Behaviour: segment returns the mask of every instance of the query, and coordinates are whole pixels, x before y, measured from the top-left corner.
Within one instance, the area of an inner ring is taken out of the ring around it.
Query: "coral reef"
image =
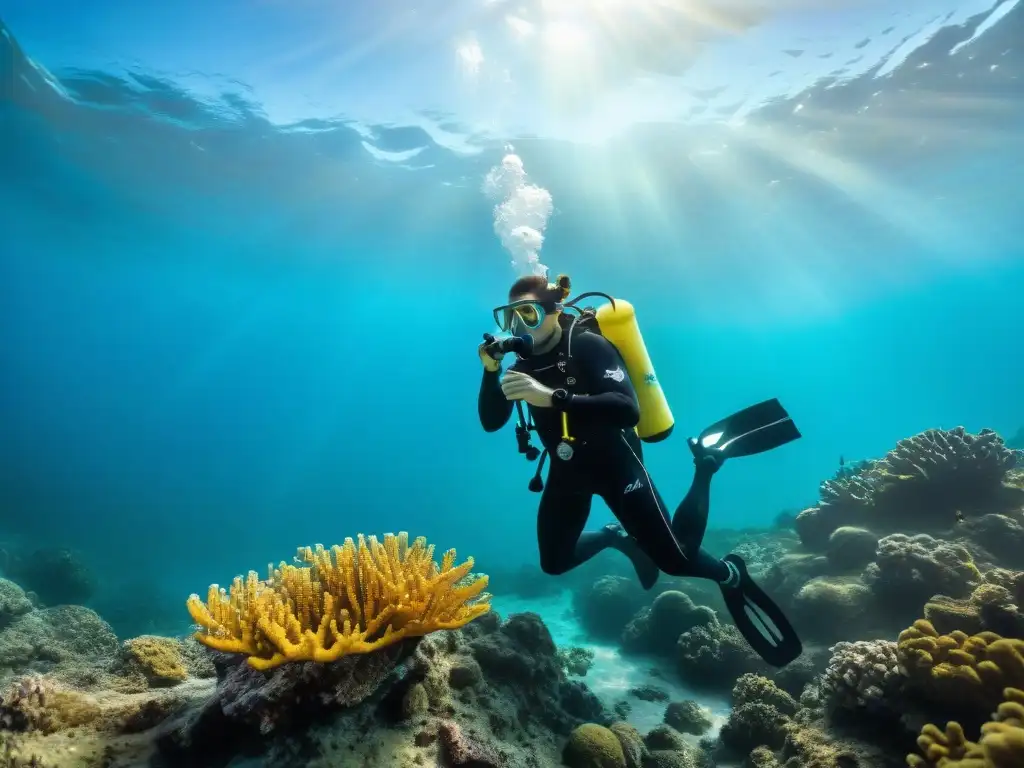
[[[5,550],[0,558],[0,569],[7,578],[16,582],[27,591],[32,592],[44,606],[72,605],[82,605],[92,597],[96,590],[95,576],[76,554],[69,550],[44,548],[28,552]]]
[[[706,709],[700,706],[696,701],[688,700],[680,702],[672,702],[667,706],[664,716],[664,723],[682,733],[687,733],[699,736],[710,730],[713,724]]]
[[[814,550],[824,550],[832,533],[841,526],[857,526],[880,532],[933,532],[947,530],[955,525],[957,513],[968,517],[1020,507],[1024,500],[1024,492],[1004,482],[1018,460],[1017,454],[1006,447],[1001,437],[989,428],[972,435],[961,426],[950,430],[931,429],[900,441],[882,460],[868,463],[856,472],[846,473],[821,484],[819,504],[800,512],[794,524],[803,544]]]
[[[696,627],[717,624],[717,616],[713,610],[705,606],[697,606],[686,593],[672,590],[661,593],[648,608],[643,609],[633,617],[622,633],[621,641],[624,651],[667,655],[671,654],[680,636]]]
[[[316,718],[328,711],[357,705],[372,695],[380,685],[415,649],[418,637],[390,645],[371,653],[350,655],[333,662],[294,662],[274,667],[267,674],[254,669],[236,654],[217,653],[213,659],[218,678],[217,703],[220,712],[226,719],[252,727],[262,735],[291,726],[294,722]]]
[[[753,651],[733,625],[724,625],[717,622],[697,627],[681,635],[678,640],[677,662],[680,675],[684,681],[698,688],[727,690],[732,682],[745,673],[752,672],[767,673],[768,667]]]
[[[1024,639],[1024,613],[1019,606],[1024,602],[1018,590],[1024,582],[1024,573],[1018,573],[1007,581],[1011,588],[989,581],[1000,577],[998,573],[991,571],[985,574],[986,582],[976,587],[968,599],[957,599],[938,594],[927,602],[924,608],[924,616],[939,633],[947,634],[957,629],[971,635],[988,631],[1010,638]]]
[[[79,768],[185,765],[206,768],[258,763],[283,768],[470,766],[478,768],[708,768],[713,764],[759,768],[1016,768],[1024,765],[1024,576],[1024,475],[1013,468],[1021,460],[987,429],[974,436],[961,429],[928,431],[901,442],[881,460],[848,465],[823,485],[821,502],[784,528],[709,531],[705,544],[714,552],[739,551],[803,636],[806,653],[783,669],[768,668],[729,622],[715,583],[666,577],[650,592],[641,591],[627,559],[614,552],[559,579],[541,578],[532,566],[518,573],[520,595],[570,590],[575,617],[590,635],[586,647],[558,646],[537,613],[516,613],[503,620],[490,608],[486,577],[472,574],[473,560],[457,565],[453,550],[435,563],[432,546],[404,535],[347,539],[344,546],[301,548],[295,565],[280,563],[262,580],[253,572],[186,604],[200,631],[181,640],[146,630],[121,641],[95,612],[80,606],[48,607],[22,583],[0,579],[0,764]],[[608,679],[609,652],[594,669],[594,637],[619,646],[629,667],[650,670],[650,679]],[[718,733],[711,712],[687,697],[731,692],[731,711]],[[616,702],[610,713],[584,680]]]
[[[973,519],[965,520],[961,527],[964,535],[988,552],[1004,566],[1012,568],[1024,568],[1024,516],[1012,512],[1007,514],[989,513]]]
[[[890,610],[900,608],[917,608],[933,595],[942,594],[957,598],[967,597],[975,586],[981,582],[982,576],[970,553],[965,547],[948,543],[926,534],[913,535],[893,534],[879,540],[875,562],[868,565],[863,575],[864,582],[881,598]]]
[[[799,708],[799,704],[790,696],[765,677],[746,673],[738,678],[732,692],[732,711],[719,736],[721,746],[727,754],[739,756],[748,754],[757,747],[765,746],[774,751],[783,748],[787,733],[787,726]]]
[[[440,567],[433,559],[433,548],[421,536],[410,547],[407,534],[386,534],[383,545],[374,537],[359,536],[358,548],[351,538],[328,551],[321,546],[300,548],[297,558],[311,565],[308,569],[282,563],[262,582],[252,570],[245,581],[236,576],[228,595],[212,584],[205,604],[194,593],[186,603],[194,621],[204,629],[195,638],[215,650],[247,654],[249,664],[264,671],[289,661],[334,661],[350,653],[365,653],[429,632],[460,627],[489,610],[488,596],[481,594],[488,583],[486,575],[461,583],[473,567],[472,559],[455,568],[455,551],[448,550]]]
[[[0,633],[0,676],[6,670],[45,672],[69,666],[81,667],[83,659],[100,659],[107,660],[117,655],[119,643],[111,628],[94,611],[78,606],[60,606],[52,608],[37,609],[22,614]]]
[[[22,588],[13,582],[5,579],[0,578],[0,629],[5,628],[20,616],[33,610],[34,607]]]
[[[596,639],[615,640],[622,635],[623,629],[648,598],[637,583],[635,577],[613,576],[605,576],[598,579],[588,587],[573,593],[573,607],[577,618],[590,635]]]
[[[344,749],[343,764],[352,766],[437,764],[440,754],[452,765],[514,766],[557,764],[571,732],[584,724],[608,727],[611,719],[583,684],[566,679],[551,635],[536,614],[515,614],[503,623],[492,611],[460,631],[439,632],[425,638],[411,638],[366,654],[350,655],[333,662],[293,662],[262,672],[226,654],[219,654],[217,696],[200,710],[182,718],[160,742],[161,752],[180,762],[194,760],[211,747],[212,734],[231,734],[234,742],[259,744],[275,765],[290,765],[282,750],[297,739],[305,739],[307,749],[330,755]]]
[[[559,649],[558,654],[561,665],[567,674],[581,676],[585,676],[593,664],[594,658],[594,653],[591,649],[579,647],[573,647],[566,649]]]
[[[848,635],[849,627],[862,625],[875,604],[871,589],[853,577],[841,578],[815,577],[802,586],[792,598],[789,614],[794,626],[805,640],[827,643],[836,641]]]
[[[866,529],[853,526],[842,526],[831,532],[825,546],[825,554],[830,564],[836,571],[841,572],[856,568],[861,568],[874,560],[879,540],[877,535]]]

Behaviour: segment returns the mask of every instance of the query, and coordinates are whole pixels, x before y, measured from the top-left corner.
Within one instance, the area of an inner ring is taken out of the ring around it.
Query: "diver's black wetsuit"
[[[669,521],[667,509],[644,467],[640,442],[633,428],[640,418],[637,397],[617,349],[601,335],[578,328],[571,333],[565,329],[558,344],[548,352],[517,361],[510,369],[528,374],[552,389],[564,389],[573,395],[565,407],[574,454],[568,461],[557,458],[556,447],[562,440],[561,411],[557,405],[548,409],[529,406],[539,438],[551,457],[551,466],[538,511],[538,532],[541,568],[549,574],[566,573],[608,547],[619,547],[615,533],[607,529],[583,534],[594,494],[602,497],[624,529],[661,570],[669,575],[707,578],[722,583],[730,578],[729,567],[700,548],[707,522],[710,481],[718,465],[699,462],[690,490]],[[481,424],[488,433],[502,428],[510,418],[514,406],[501,392],[500,373],[484,371],[477,405]]]

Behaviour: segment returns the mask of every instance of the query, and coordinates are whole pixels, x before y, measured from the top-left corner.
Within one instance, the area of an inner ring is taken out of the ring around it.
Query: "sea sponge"
[[[185,665],[180,641],[170,638],[146,635],[127,640],[123,645],[123,651],[129,664],[143,674],[151,686],[168,686],[177,684],[185,680],[188,674]]]
[[[263,582],[251,570],[246,580],[236,576],[229,593],[212,584],[205,603],[194,593],[186,603],[193,620],[202,628],[194,637],[215,650],[246,654],[250,666],[264,671],[289,661],[331,662],[352,653],[367,653],[412,637],[420,637],[436,630],[459,628],[490,610],[489,595],[483,594],[488,577],[468,578],[473,565],[473,558],[456,567],[454,550],[447,551],[440,566],[433,559],[434,547],[421,536],[410,546],[407,533],[385,535],[383,545],[374,537],[358,536],[358,548],[351,538],[328,551],[322,546],[299,548],[297,558],[312,567],[299,567],[282,563]]]
[[[968,741],[960,724],[956,722],[949,722],[944,732],[932,724],[925,725],[917,741],[922,755],[911,754],[907,756],[907,764],[912,768],[1020,768],[1024,763],[1024,691],[1008,687],[1004,692],[1004,700],[999,706],[991,721],[982,726],[979,742]]]
[[[991,632],[970,636],[960,630],[941,636],[927,620],[921,619],[899,634],[897,652],[901,672],[919,692],[931,699],[940,701],[956,711],[991,711],[999,700],[1005,687],[1024,688],[1024,640],[1008,639]]]
[[[621,743],[614,732],[598,724],[588,723],[576,727],[570,735],[563,751],[563,763],[570,768],[626,768],[626,760]]]

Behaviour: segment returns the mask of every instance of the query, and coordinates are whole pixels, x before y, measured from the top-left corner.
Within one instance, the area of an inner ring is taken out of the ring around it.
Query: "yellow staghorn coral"
[[[975,706],[984,711],[990,711],[1000,699],[1002,691],[1007,687],[1024,688],[1024,640],[1003,638],[992,632],[984,632],[971,636],[959,630],[941,636],[929,621],[921,619],[898,636],[897,657],[903,674],[927,693],[945,701]]]
[[[945,733],[931,724],[925,726],[917,741],[923,755],[907,755],[907,764],[912,768],[1021,768],[1024,764],[1024,691],[1008,687],[1003,693],[1004,699],[991,721],[982,726],[980,742],[967,741],[960,725],[955,722],[948,722]]]
[[[907,763],[912,768],[936,768],[952,764],[959,765],[967,756],[969,752],[977,750],[977,744],[967,741],[962,727],[957,722],[949,722],[944,732],[932,724],[926,724],[916,742],[924,757],[912,754],[907,756]]]
[[[358,545],[350,538],[327,551],[322,545],[299,548],[296,560],[309,566],[281,564],[263,581],[251,570],[245,580],[236,576],[229,592],[212,584],[205,603],[194,593],[186,603],[194,622],[203,628],[194,637],[212,649],[248,655],[248,664],[263,671],[290,661],[332,662],[348,654],[367,653],[411,637],[422,636],[438,630],[459,628],[490,610],[489,595],[482,593],[488,582],[487,576],[470,577],[473,559],[455,567],[455,550],[446,551],[440,566],[433,560],[434,547],[421,536],[410,546],[405,532],[385,535],[383,545],[373,536],[358,535]]]

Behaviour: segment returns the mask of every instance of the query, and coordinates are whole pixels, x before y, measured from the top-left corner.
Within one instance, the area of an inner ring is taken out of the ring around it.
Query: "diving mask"
[[[544,302],[532,299],[526,299],[498,307],[493,310],[494,320],[501,332],[508,332],[516,335],[539,328],[549,314],[562,308],[561,304],[553,301],[549,302]]]

